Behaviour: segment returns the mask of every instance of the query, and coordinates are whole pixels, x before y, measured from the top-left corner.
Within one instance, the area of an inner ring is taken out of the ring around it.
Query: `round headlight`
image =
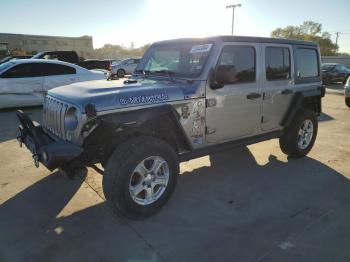
[[[71,131],[76,129],[78,125],[78,113],[76,108],[74,107],[70,107],[66,112],[64,120],[64,125],[66,130],[71,130]]]

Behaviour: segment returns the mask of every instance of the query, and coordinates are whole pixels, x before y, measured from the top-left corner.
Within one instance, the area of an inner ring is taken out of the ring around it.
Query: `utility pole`
[[[235,8],[237,7],[241,7],[241,4],[232,4],[234,5],[230,5],[226,6],[226,9],[232,8],[232,24],[231,33],[233,36],[234,22],[234,16]]]
[[[340,32],[336,32],[336,45],[338,45],[338,40]]]

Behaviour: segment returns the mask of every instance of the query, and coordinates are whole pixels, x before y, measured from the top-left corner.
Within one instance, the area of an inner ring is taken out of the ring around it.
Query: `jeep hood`
[[[77,106],[81,112],[85,112],[85,106],[88,104],[93,104],[98,112],[102,111],[132,107],[146,105],[165,103],[204,96],[205,81],[181,81],[155,80],[146,79],[135,82],[122,80],[112,81],[100,80],[81,82],[55,88],[48,91],[48,95],[57,99]]]

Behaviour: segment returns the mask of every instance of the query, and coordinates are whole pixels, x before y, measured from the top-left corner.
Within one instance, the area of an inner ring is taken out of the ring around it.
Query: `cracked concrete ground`
[[[90,169],[86,177],[69,180],[42,167],[36,169],[27,150],[19,147],[14,139],[16,135],[14,111],[0,111],[0,261],[175,261],[338,261],[350,261],[350,141],[349,137],[350,123],[350,109],[345,107],[343,95],[327,94],[323,102],[324,113],[320,118],[319,133],[315,146],[309,156],[301,159],[288,159],[280,150],[276,139],[245,147],[223,152],[182,163],[180,179],[174,195],[161,212],[145,221],[129,221],[113,215],[106,206],[101,188],[101,175]],[[41,120],[41,108],[29,108],[34,119]]]

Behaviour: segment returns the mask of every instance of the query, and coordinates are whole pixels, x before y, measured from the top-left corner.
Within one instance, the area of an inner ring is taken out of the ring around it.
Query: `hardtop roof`
[[[155,44],[159,43],[184,42],[189,42],[193,41],[196,42],[206,41],[221,42],[244,42],[265,43],[285,44],[300,45],[304,45],[312,47],[318,47],[318,44],[315,43],[310,41],[298,40],[294,40],[279,38],[260,37],[242,36],[233,36],[226,35],[222,36],[217,36],[202,38],[187,38],[168,40],[157,42]]]

